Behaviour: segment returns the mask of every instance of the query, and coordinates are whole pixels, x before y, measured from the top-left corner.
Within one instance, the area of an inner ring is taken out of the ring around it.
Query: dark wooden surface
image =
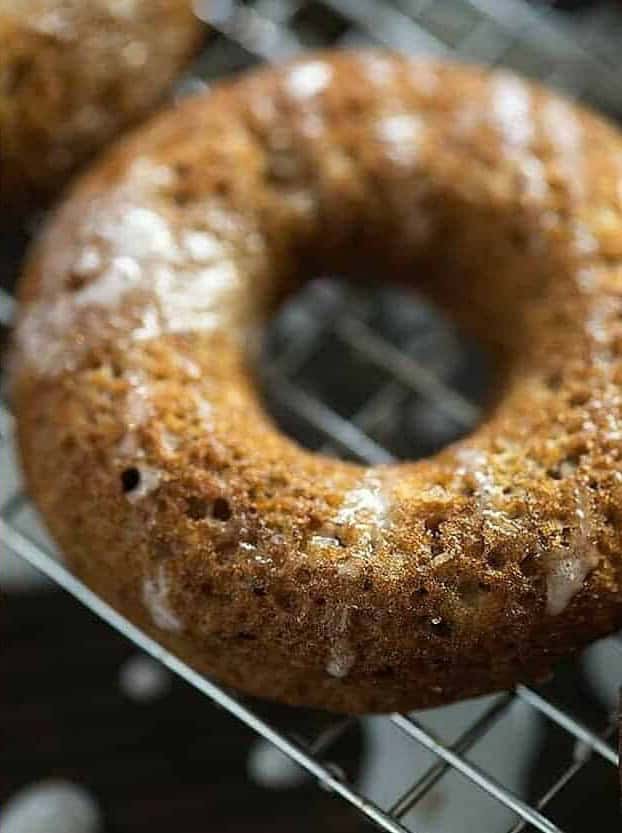
[[[135,652],[130,644],[61,592],[3,597],[0,605],[2,665],[0,675],[0,804],[21,787],[48,776],[67,778],[90,789],[104,810],[107,833],[219,833],[315,831],[353,833],[369,829],[348,806],[310,782],[292,790],[270,791],[251,783],[246,776],[246,761],[254,736],[231,716],[216,707],[181,681],[175,680],[167,696],[150,704],[135,704],[122,693],[117,682],[119,666]],[[310,730],[320,725],[324,717],[305,715],[305,725],[300,727],[298,713],[265,705],[270,717],[283,725]],[[339,744],[339,763],[352,773],[360,757],[360,738],[355,731]]]

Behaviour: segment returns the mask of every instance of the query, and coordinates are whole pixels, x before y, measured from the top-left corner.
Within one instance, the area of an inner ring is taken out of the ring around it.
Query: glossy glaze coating
[[[249,74],[164,114],[115,148],[79,183],[38,242],[21,285],[22,310],[14,362],[15,398],[22,455],[31,492],[74,570],[104,597],[199,668],[250,693],[345,711],[382,711],[434,705],[545,676],[558,658],[622,622],[621,535],[622,214],[622,141],[611,125],[510,74],[362,52],[318,54],[279,68]],[[500,370],[496,402],[475,434],[425,461],[370,469],[307,453],[278,432],[263,410],[251,370],[258,330],[283,295],[322,268],[356,277],[366,270],[427,292],[496,353]]]

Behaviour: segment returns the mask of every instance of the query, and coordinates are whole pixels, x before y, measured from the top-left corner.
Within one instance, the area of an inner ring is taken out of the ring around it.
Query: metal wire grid
[[[404,818],[446,773],[457,772],[516,814],[511,833],[532,829],[549,833],[562,831],[546,814],[553,799],[596,757],[615,767],[619,757],[610,743],[614,730],[613,720],[600,735],[529,687],[519,686],[514,693],[500,695],[450,744],[441,743],[415,715],[392,714],[385,719],[437,758],[434,764],[394,801],[383,807],[368,802],[327,759],[327,755],[355,720],[338,719],[309,742],[297,741],[266,721],[242,699],[202,677],[109,607],[63,567],[44,537],[18,521],[28,503],[21,489],[12,443],[12,420],[7,407],[0,405],[0,452],[4,461],[0,497],[0,539],[10,549],[42,572],[133,642],[273,744],[384,831],[409,831]],[[425,453],[476,423],[479,411],[473,400],[455,385],[450,371],[462,349],[424,308],[402,321],[403,304],[380,297],[370,300],[331,281],[311,285],[304,298],[283,313],[273,335],[272,346],[277,355],[264,379],[269,400],[286,425],[292,418],[309,445],[370,463],[392,461],[391,436],[413,397],[433,428],[431,446],[414,450]],[[259,61],[283,57],[302,48],[337,43],[382,43],[412,52],[453,53],[491,63],[505,63],[589,97],[613,113],[622,112],[622,83],[614,72],[614,51],[608,37],[616,18],[607,6],[583,17],[581,25],[558,22],[551,14],[512,0],[457,0],[441,4],[422,0],[321,0],[257,0],[253,4],[216,0],[196,4],[216,31],[191,76],[180,84],[182,89]],[[576,740],[585,751],[565,768],[532,806],[469,760],[468,752],[499,723],[518,699]],[[329,338],[334,340],[357,361],[376,374],[370,390],[349,391],[353,406],[329,407],[309,380],[309,371]],[[0,289],[0,325],[9,328],[14,312],[13,298]],[[388,325],[378,325],[378,308],[388,303],[393,315]],[[620,636],[611,638],[622,653]],[[394,338],[401,326],[406,336]]]

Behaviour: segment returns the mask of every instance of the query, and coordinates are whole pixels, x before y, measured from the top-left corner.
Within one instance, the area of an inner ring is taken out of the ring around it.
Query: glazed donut
[[[0,205],[26,209],[61,185],[70,172],[124,127],[149,111],[197,47],[202,27],[192,11],[191,0],[20,0],[0,0]]]
[[[601,119],[514,75],[370,52],[328,52],[253,73],[177,106],[116,146],[76,187],[41,237],[23,278],[13,373],[19,439],[29,489],[73,570],[104,598],[200,670],[248,693],[346,712],[383,711],[431,706],[544,678],[558,658],[621,625],[622,447],[622,139]],[[494,404],[474,433],[428,460],[367,468],[308,452],[280,433],[264,410],[251,368],[258,330],[276,306],[299,283],[325,270],[352,278],[370,271],[427,293],[497,356],[498,380]]]

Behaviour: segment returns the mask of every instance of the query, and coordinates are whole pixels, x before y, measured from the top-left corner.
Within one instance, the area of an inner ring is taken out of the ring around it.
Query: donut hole
[[[389,384],[397,389],[369,419],[364,416],[360,431],[397,459],[415,460],[429,457],[477,426],[479,410],[485,411],[491,403],[495,366],[494,355],[474,338],[463,334],[434,303],[415,293],[389,287],[375,288],[363,273],[360,280],[332,277],[313,280],[288,299],[268,324],[259,365],[259,376],[265,406],[281,429],[305,447],[359,462],[375,462],[376,454],[365,441],[359,442],[342,423],[354,421],[381,396]],[[309,396],[314,399],[312,411],[305,401]],[[274,374],[275,367],[284,368],[285,373]],[[284,383],[289,389],[284,397]]]

